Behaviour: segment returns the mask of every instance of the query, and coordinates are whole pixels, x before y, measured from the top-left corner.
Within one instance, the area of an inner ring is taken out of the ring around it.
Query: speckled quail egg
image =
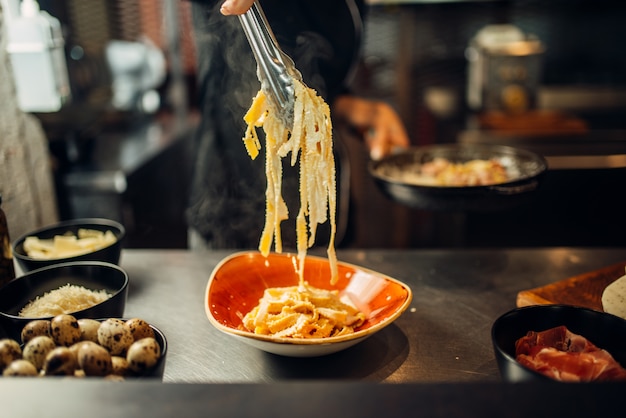
[[[22,359],[17,359],[10,364],[5,368],[3,372],[3,376],[38,376],[38,372],[35,366],[29,361]]]
[[[59,346],[49,352],[45,359],[43,369],[45,375],[55,376],[60,375],[70,376],[73,375],[77,366],[77,358],[68,347],[63,346]]]
[[[77,360],[78,358],[78,353],[80,349],[83,345],[98,345],[98,343],[92,341],[86,340],[88,341],[80,341],[76,343],[69,347],[70,351],[74,356]]]
[[[142,373],[150,369],[156,365],[160,357],[160,345],[154,338],[148,337],[149,338],[144,338],[134,342],[128,350],[126,358],[130,369],[135,373]]]
[[[15,341],[11,339],[2,339],[0,342],[0,372],[4,369],[15,360],[22,358],[22,351],[20,345]]]
[[[143,338],[149,337],[154,338],[155,335],[153,330],[149,323],[142,319],[138,318],[132,318],[125,322],[126,326],[130,329],[134,339],[136,341]]]
[[[97,344],[82,344],[78,351],[78,365],[84,372],[86,376],[106,376],[112,373],[112,365],[111,356],[107,349]]]
[[[21,339],[23,344],[25,344],[33,338],[40,335],[51,336],[50,329],[50,320],[39,319],[37,320],[33,320],[27,323],[23,328],[21,332]]]
[[[111,356],[112,364],[112,374],[120,376],[127,376],[129,373],[129,367],[127,359],[125,357],[117,356]]]
[[[51,319],[51,336],[57,345],[68,347],[81,340],[81,331],[77,320],[74,316],[66,314],[58,315]]]
[[[81,318],[83,319],[78,319],[78,322],[81,333],[81,340],[85,341],[85,340],[89,341],[98,342],[98,338],[97,333],[98,329],[100,326],[101,322],[94,319],[85,318]]]
[[[115,318],[109,318],[101,323],[100,327],[98,329],[98,343],[109,351],[111,355],[118,355],[126,353],[129,347],[134,341],[132,334],[129,328],[125,326],[125,322],[123,320]]]
[[[51,337],[43,336],[37,336],[30,340],[24,347],[22,351],[22,358],[32,363],[38,370],[42,369],[46,357],[49,352],[53,350],[56,346],[55,342],[53,341]]]

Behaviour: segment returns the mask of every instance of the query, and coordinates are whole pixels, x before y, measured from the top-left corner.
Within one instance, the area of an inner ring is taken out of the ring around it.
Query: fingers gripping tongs
[[[257,76],[261,83],[261,87],[275,107],[277,112],[288,127],[293,126],[294,90],[293,79],[302,80],[301,75],[294,65],[294,61],[280,49],[259,2],[255,1],[250,9],[244,14],[239,16],[240,21],[250,45],[257,63]]]

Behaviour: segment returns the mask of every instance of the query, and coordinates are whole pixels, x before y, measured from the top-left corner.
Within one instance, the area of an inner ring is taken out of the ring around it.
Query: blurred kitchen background
[[[349,149],[349,179],[340,191],[350,200],[343,218],[341,247],[373,248],[584,245],[589,246],[626,246],[626,218],[623,203],[626,186],[626,40],[626,5],[622,2],[595,2],[590,0],[374,1],[366,18],[362,56],[352,84],[356,93],[387,100],[397,108],[406,123],[414,146],[456,142],[505,144],[530,149],[546,156],[550,168],[536,197],[526,205],[500,212],[480,213],[433,212],[404,207],[383,196],[367,172],[367,153],[347,131],[341,137]],[[46,134],[53,166],[59,218],[102,217],[120,220],[128,229],[127,247],[185,248],[187,241],[184,213],[190,169],[189,147],[197,120],[194,68],[195,54],[190,22],[190,9],[187,1],[127,0],[39,0],[39,7],[60,21],[71,99],[53,111],[34,111]],[[524,57],[524,91],[512,91],[508,101],[493,101],[484,91],[491,89],[501,93],[506,86],[493,84],[494,78],[469,77],[482,53],[476,35],[485,28],[500,31],[518,31],[541,47]],[[503,111],[516,106],[515,117]]]

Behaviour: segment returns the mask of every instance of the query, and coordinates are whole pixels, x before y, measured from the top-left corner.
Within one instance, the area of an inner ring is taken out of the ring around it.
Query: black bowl
[[[487,212],[510,209],[530,200],[539,186],[548,164],[543,157],[527,150],[497,145],[459,144],[445,144],[410,148],[402,152],[388,156],[378,161],[370,162],[368,169],[380,190],[390,199],[414,208],[427,210]],[[496,159],[505,167],[511,179],[504,183],[489,185],[444,187],[440,186],[415,184],[404,179],[407,173],[415,173],[419,166],[436,158],[443,158],[455,163],[463,163],[476,159],[483,160]]]
[[[89,308],[71,313],[77,318],[98,318],[123,317],[127,298],[129,278],[125,271],[118,266],[110,263],[91,261],[58,264],[32,271],[11,281],[0,289],[0,336],[4,335],[17,341],[21,341],[21,331],[24,325],[36,318],[20,317],[19,313],[26,304],[37,297],[67,284],[79,285],[92,290],[104,289],[113,294],[110,298]]]
[[[567,305],[538,305],[514,309],[500,316],[494,323],[491,331],[493,347],[501,377],[508,382],[541,381],[550,381],[551,379],[541,374],[523,366],[515,360],[515,342],[529,331],[541,331],[563,325],[567,327],[570,331],[586,338],[596,346],[609,352],[622,366],[626,367],[626,320],[610,314],[586,308]]]
[[[27,272],[47,266],[59,263],[82,261],[100,261],[115,264],[119,264],[123,242],[126,232],[123,225],[115,221],[106,219],[94,218],[84,218],[59,222],[25,234],[14,241],[13,246],[13,253],[14,257],[23,272]],[[51,239],[55,236],[69,233],[76,234],[82,228],[96,230],[105,232],[109,230],[117,237],[116,241],[108,246],[92,252],[76,256],[52,259],[36,259],[28,256],[24,249],[24,242],[27,237],[33,236],[43,239]]]

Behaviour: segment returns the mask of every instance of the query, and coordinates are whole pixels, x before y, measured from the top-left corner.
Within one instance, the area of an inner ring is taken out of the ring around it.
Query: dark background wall
[[[414,146],[458,141],[471,126],[475,114],[466,107],[467,71],[466,48],[476,32],[488,24],[511,23],[536,36],[546,45],[541,76],[542,91],[584,91],[575,102],[562,98],[558,104],[589,127],[588,137],[581,138],[584,152],[596,153],[608,135],[614,152],[626,155],[626,117],[626,24],[625,2],[580,0],[422,1],[395,4],[387,0],[372,5],[365,22],[363,52],[352,84],[356,93],[386,100],[397,108],[406,123]],[[99,155],[98,146],[112,150],[102,132],[115,127],[114,136],[133,136],[128,124],[119,123],[119,117],[100,117],[99,108],[108,96],[108,78],[101,59],[101,49],[108,39],[131,39],[143,30],[157,43],[164,40],[162,11],[151,0],[121,1],[96,0],[92,2],[48,0],[39,3],[65,22],[82,22],[68,32],[68,43],[79,43],[85,47],[85,59],[69,63],[77,76],[74,86],[82,117],[48,121],[47,128],[57,167],[60,201],[80,201],[73,207],[61,207],[64,217],[95,215],[124,218],[133,232],[132,246],[186,246],[186,228],[183,211],[186,194],[184,177],[168,176],[168,167],[185,159],[184,141],[162,148],[164,152],[127,175],[128,191],[112,196],[92,196],[81,191],[67,198],[62,187],[68,187],[68,175],[85,170],[102,172],[103,163],[93,164],[78,157]],[[626,219],[617,203],[626,182],[625,168],[586,170],[549,170],[539,196],[530,205],[510,211],[486,214],[430,212],[408,208],[387,199],[374,184],[367,171],[368,157],[359,141],[346,132],[341,139],[349,149],[350,187],[342,191],[350,196],[348,224],[341,247],[436,247],[451,246],[626,245]],[[181,35],[185,75],[189,83],[189,111],[194,112],[193,57],[189,29],[182,23]],[[554,153],[567,153],[570,148],[569,137],[561,135]],[[189,18],[181,1],[181,16]],[[103,198],[115,208],[97,203]],[[529,146],[523,141],[515,145]]]

